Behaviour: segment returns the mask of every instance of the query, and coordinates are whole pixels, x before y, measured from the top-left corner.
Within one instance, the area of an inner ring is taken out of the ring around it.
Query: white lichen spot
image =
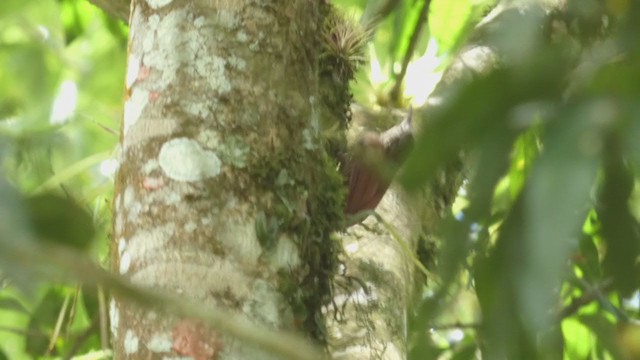
[[[223,9],[223,10],[218,11],[218,21],[220,25],[228,29],[232,29],[236,27],[237,27],[240,22],[235,12]]]
[[[187,222],[189,223],[185,224],[184,228],[186,232],[190,233],[194,232],[197,228],[197,224],[193,222]]]
[[[132,186],[131,185],[127,186],[127,187],[124,192],[123,201],[124,201],[123,205],[125,209],[127,209],[131,206],[135,199],[135,192]]]
[[[197,139],[198,141],[208,148],[215,149],[219,148],[221,143],[220,135],[218,132],[211,130],[204,130],[198,134]]]
[[[352,254],[356,252],[359,248],[359,247],[358,243],[353,242],[345,246],[345,251],[348,253]]]
[[[170,334],[166,333],[162,333],[160,334],[153,334],[150,339],[146,345],[147,348],[152,352],[160,353],[161,352],[170,352],[172,347],[172,340]]]
[[[136,80],[138,76],[141,64],[141,61],[139,57],[133,54],[129,57],[128,61],[126,75],[126,87],[129,88],[133,85]]]
[[[124,350],[125,354],[133,354],[137,352],[139,347],[139,340],[137,336],[135,335],[131,329],[128,329],[125,335],[124,342],[123,341]]]
[[[120,258],[119,269],[120,274],[127,274],[125,273],[129,270],[131,263],[131,257],[129,253],[125,251],[123,253]]]
[[[118,252],[119,256],[122,256],[126,248],[126,239],[121,237],[121,238],[118,239]]]
[[[262,251],[262,249],[258,241],[255,229],[255,220],[248,220],[244,223],[229,224],[219,232],[219,239],[224,246],[230,250],[231,255],[237,258],[251,263],[256,262]]]
[[[165,174],[173,180],[182,181],[196,181],[216,176],[220,174],[221,170],[221,162],[216,153],[202,148],[199,143],[191,139],[183,137],[173,139],[163,144],[158,157],[159,163]]]
[[[117,212],[114,225],[114,232],[116,236],[117,236],[123,233],[124,229],[124,225],[125,221],[124,214],[123,212]]]
[[[145,163],[142,169],[145,174],[149,174],[153,171],[157,169],[159,169],[159,164],[157,160],[158,159],[152,158]]]
[[[188,101],[182,101],[180,105],[185,111],[185,112],[193,117],[205,118],[209,117],[211,112],[210,109],[210,105],[208,102]]]
[[[237,33],[236,38],[239,42],[244,43],[248,41],[248,35],[242,30]]]
[[[170,12],[162,18],[157,18],[151,17],[148,24],[148,36],[143,40],[144,58],[144,65],[159,71],[160,78],[155,80],[160,92],[169,85],[174,83],[177,72],[183,63],[189,63],[193,61],[194,54],[192,50],[185,47],[186,40],[192,32],[179,31],[175,31],[176,28],[182,28],[182,24],[186,21],[187,14],[186,10],[177,10]]]
[[[121,198],[119,193],[118,195],[116,195],[114,202],[115,209],[117,212],[120,211],[121,207],[120,200]]]
[[[308,150],[314,150],[316,147],[316,138],[315,136],[310,129],[304,129],[302,132],[304,143],[303,142],[303,147]]]
[[[139,119],[144,109],[148,103],[149,95],[148,91],[138,88],[134,88],[129,99],[126,102],[124,106],[124,115],[123,134],[125,137],[128,131]]]
[[[233,165],[239,168],[244,168],[246,165],[247,159],[250,149],[248,144],[241,139],[236,137],[229,137],[225,139],[226,144],[220,149],[221,156],[225,162]]]
[[[110,327],[111,333],[114,338],[117,337],[117,331],[119,324],[119,311],[115,300],[111,299],[109,307]]]
[[[128,212],[127,213],[127,218],[130,222],[134,222],[138,220],[139,219],[139,215],[142,211],[143,207],[142,203],[135,201],[128,207],[127,208]]]
[[[271,262],[274,267],[279,270],[282,269],[289,269],[297,267],[300,263],[300,258],[298,252],[298,248],[290,238],[283,236],[279,240],[275,249],[271,256]]]
[[[281,305],[281,297],[269,284],[262,280],[257,280],[252,288],[253,298],[243,305],[243,312],[251,318],[256,318],[268,325],[276,328],[280,327],[281,317],[281,312],[278,310]]]
[[[212,223],[213,219],[210,217],[205,217],[201,218],[201,223],[204,225],[208,225]]]
[[[146,26],[147,34],[144,38],[142,44],[142,49],[145,54],[150,53],[153,47],[155,40],[155,32],[157,29],[160,21],[160,17],[156,14],[152,14],[148,19]],[[148,59],[146,59],[144,64],[149,64]]]
[[[170,205],[174,205],[178,204],[181,200],[182,199],[180,194],[176,192],[167,192],[165,196],[161,196],[165,204]]]
[[[147,0],[147,4],[152,8],[154,9],[158,9],[167,5],[173,1],[171,0]]]
[[[163,247],[174,235],[176,227],[175,223],[171,222],[150,228],[141,228],[129,239],[129,243],[126,251],[130,256],[138,261],[143,261],[147,257],[152,257],[157,252],[162,252]]]
[[[229,64],[236,69],[241,70],[245,70],[246,68],[246,62],[245,60],[234,55],[232,55],[229,59]]]
[[[194,22],[194,27],[195,25],[198,29],[199,28],[203,26],[207,23],[207,19],[203,16],[200,16],[196,18]]]
[[[225,59],[214,55],[207,57],[200,57],[195,59],[194,68],[197,74],[206,74],[211,89],[221,94],[228,93],[231,89],[231,84],[226,75],[225,68],[227,63]]]

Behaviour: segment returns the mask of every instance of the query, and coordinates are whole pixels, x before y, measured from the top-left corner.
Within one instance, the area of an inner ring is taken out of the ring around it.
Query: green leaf
[[[534,358],[538,352],[552,351],[554,343],[538,344],[539,334],[553,324],[555,314],[549,311],[556,303],[556,291],[567,271],[566,264],[571,253],[578,245],[577,236],[581,229],[589,209],[591,191],[594,186],[600,158],[598,149],[585,146],[584,138],[597,139],[602,135],[604,121],[599,117],[600,112],[589,102],[573,104],[546,127],[543,142],[544,151],[534,163],[527,183],[500,230],[495,248],[489,256],[478,263],[476,283],[478,296],[482,310],[490,358],[508,355],[515,358]]]
[[[0,309],[7,310],[9,310],[19,312],[24,314],[28,314],[30,313],[24,306],[21,302],[14,298],[13,297],[3,296],[4,297],[0,297]]]
[[[450,360],[472,360],[476,359],[477,345],[472,342],[470,343],[464,344],[455,350],[454,354],[451,356]]]
[[[445,53],[452,51],[462,35],[468,27],[473,13],[473,6],[472,1],[468,0],[455,1],[441,0],[432,0],[430,7],[429,20],[429,26],[431,35],[437,42],[440,50]]]
[[[598,213],[601,224],[601,233],[607,245],[606,252],[603,262],[603,267],[606,275],[613,278],[615,288],[624,296],[629,296],[640,284],[640,266],[636,263],[640,253],[640,225],[631,213],[628,203],[634,186],[633,174],[627,166],[626,161],[622,152],[620,138],[616,133],[612,133],[606,138],[605,153],[604,179],[599,200]]]
[[[80,249],[85,249],[89,247],[94,236],[95,232],[91,215],[83,208],[73,201],[67,198],[54,194],[43,194],[28,198],[26,202],[34,232],[40,240],[47,242],[51,242]]]
[[[12,279],[22,291],[30,291],[34,289],[37,284],[32,274],[33,268],[33,264],[25,264],[23,260],[15,256],[16,250],[23,251],[32,251],[34,245],[27,213],[24,208],[24,203],[20,193],[9,184],[0,174],[0,264],[3,274]]]
[[[620,350],[616,336],[616,326],[610,321],[600,314],[595,314],[591,315],[581,315],[577,317],[578,320],[592,331],[596,336],[597,341],[596,345],[605,349],[613,359],[625,359]]]

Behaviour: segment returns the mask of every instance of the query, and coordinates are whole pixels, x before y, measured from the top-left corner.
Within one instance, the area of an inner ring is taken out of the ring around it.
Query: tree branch
[[[115,18],[119,19],[125,22],[128,22],[130,5],[130,0],[87,0],[104,11],[108,14]]]

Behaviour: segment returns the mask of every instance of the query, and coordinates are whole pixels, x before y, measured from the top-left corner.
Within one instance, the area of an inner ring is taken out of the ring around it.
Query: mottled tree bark
[[[312,202],[328,171],[320,150],[316,111],[318,31],[321,18],[318,2],[133,0],[131,12],[127,88],[115,198],[113,269],[138,285],[177,294],[187,299],[244,315],[253,322],[277,329],[299,330],[300,321],[292,308],[292,292],[309,270],[300,244],[313,240],[311,218],[324,216],[310,213],[307,202]],[[157,358],[189,356],[195,359],[233,358],[244,359],[271,358],[268,354],[208,328],[194,319],[181,319],[136,306],[116,297],[109,305],[115,358]]]

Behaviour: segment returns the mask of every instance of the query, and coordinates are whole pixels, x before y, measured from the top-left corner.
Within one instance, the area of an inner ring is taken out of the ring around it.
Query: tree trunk
[[[319,30],[322,18],[320,2],[292,1],[274,3],[266,1],[139,1],[132,1],[126,100],[115,199],[113,269],[140,286],[164,290],[194,301],[242,314],[252,321],[276,329],[298,330],[321,339],[322,325],[317,322],[320,301],[327,291],[328,264],[332,247],[328,235],[340,220],[342,208],[337,195],[343,182],[320,145],[317,119]],[[213,359],[221,355],[247,359],[271,358],[267,354],[206,327],[194,319],[180,319],[144,309],[116,297],[110,305],[115,358],[162,358],[168,356],[190,356],[196,359]]]

